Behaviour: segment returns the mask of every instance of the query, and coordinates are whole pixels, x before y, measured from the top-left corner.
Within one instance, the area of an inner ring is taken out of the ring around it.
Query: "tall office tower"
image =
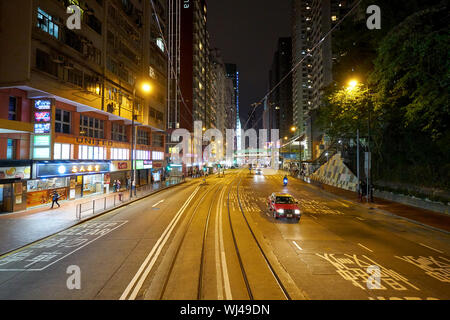
[[[168,70],[170,74],[168,88],[169,95],[168,114],[168,129],[183,128],[193,132],[193,121],[202,121],[204,126],[211,126],[212,113],[208,106],[210,100],[211,91],[208,87],[210,81],[209,58],[209,38],[207,30],[207,6],[205,0],[169,0],[169,20],[168,27],[169,39],[168,47],[170,56]]]
[[[212,76],[211,87],[213,91],[212,98],[212,106],[215,111],[215,127],[220,130],[225,138],[226,130],[228,128],[227,117],[227,110],[230,106],[232,99],[232,91],[227,89],[227,82],[230,81],[227,77],[225,65],[221,55],[220,50],[215,48],[210,50],[211,52],[211,59],[210,57],[211,64]]]
[[[13,168],[13,174],[0,177],[0,185],[9,190],[0,196],[0,211],[15,211],[40,205],[55,188],[64,199],[72,200],[92,194],[101,194],[110,192],[114,180],[120,180],[125,187],[133,176],[137,186],[149,184],[152,176],[155,182],[163,175],[166,86],[166,64],[163,41],[163,32],[156,31],[155,17],[159,17],[161,27],[165,24],[166,9],[164,1],[114,0],[57,1],[52,0],[1,1],[0,18],[0,42],[3,48],[0,59],[0,168]],[[66,25],[68,4],[78,5],[81,12],[81,29],[70,30]],[[147,93],[142,90],[142,83],[147,83]],[[132,165],[131,158],[137,161]]]
[[[266,103],[268,125],[270,129],[280,129],[280,137],[289,137],[295,134],[289,130],[293,125],[292,88],[292,75],[289,74],[292,68],[292,42],[291,38],[280,38],[278,41],[277,51],[275,53],[271,69],[269,73],[269,88],[272,92],[269,96]]]
[[[293,22],[292,31],[293,36],[292,45],[292,53],[294,65],[304,58],[303,63],[295,69],[293,76],[293,115],[294,125],[299,128],[300,135],[304,141],[304,152],[302,158],[304,160],[312,160],[319,156],[321,148],[323,134],[315,127],[315,110],[320,107],[323,88],[330,84],[332,80],[332,58],[331,37],[326,37],[319,46],[316,46],[326,34],[330,31],[332,24],[332,19],[338,19],[331,14],[331,2],[336,0],[294,0],[292,3]]]
[[[236,64],[227,63],[226,65],[227,78],[231,79],[233,83],[233,103],[232,107],[229,112],[228,117],[230,123],[234,123],[233,128],[237,130],[238,135],[237,140],[237,149],[240,150],[241,146],[240,131],[242,127],[239,110],[239,72]]]

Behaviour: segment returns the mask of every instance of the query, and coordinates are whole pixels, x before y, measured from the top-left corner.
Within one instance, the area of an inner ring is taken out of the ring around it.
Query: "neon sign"
[[[50,122],[51,120],[51,116],[50,112],[46,111],[47,112],[35,112],[35,122]]]
[[[51,108],[51,100],[35,100],[35,101],[34,105],[36,109],[41,110],[50,110]]]

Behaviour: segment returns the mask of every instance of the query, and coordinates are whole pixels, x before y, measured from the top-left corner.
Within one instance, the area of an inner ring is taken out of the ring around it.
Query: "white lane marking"
[[[157,207],[157,206],[165,201],[166,200],[162,200],[158,202],[151,207],[153,208]]]
[[[219,202],[216,208],[215,231],[215,249],[216,271],[216,276],[217,286],[218,300],[223,300],[223,285],[221,269],[221,261],[220,257],[219,238],[219,206],[221,206],[222,205],[220,201],[221,196],[219,196]]]
[[[199,185],[191,195],[182,206],[156,243],[149,254],[146,258],[133,278],[121,296],[119,300],[124,300],[128,298],[130,301],[135,299],[145,280],[148,275],[153,267],[161,251],[171,234],[176,225],[189,204],[200,189]],[[130,293],[134,286],[134,291],[130,294]],[[150,258],[152,259],[149,265]]]
[[[442,254],[444,254],[444,252],[439,250],[426,245],[422,243],[419,243],[420,245],[427,248]]]
[[[355,218],[361,221],[365,221],[365,219],[358,217]]]
[[[223,207],[222,203],[224,198],[225,188],[224,188],[219,200],[219,225],[220,245],[221,261],[223,280],[225,287],[225,296],[227,300],[232,300],[232,296],[231,289],[228,272],[227,264],[226,259],[224,242],[223,235],[223,228],[222,221]]]
[[[335,201],[344,206],[348,208],[350,207],[350,206],[338,200],[335,200]]]
[[[312,215],[309,216],[317,220],[318,218],[316,216]]]
[[[367,250],[368,250],[368,251],[373,253],[373,251],[365,246],[359,243],[358,244],[359,246]]]
[[[303,249],[295,242],[297,241],[292,241],[295,246],[301,251],[303,251]]]

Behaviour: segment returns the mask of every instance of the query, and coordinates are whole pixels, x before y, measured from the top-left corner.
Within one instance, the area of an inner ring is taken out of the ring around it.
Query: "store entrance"
[[[103,177],[102,173],[97,175],[89,175],[83,176],[83,196],[87,196],[91,195],[102,194],[104,193],[104,188]]]

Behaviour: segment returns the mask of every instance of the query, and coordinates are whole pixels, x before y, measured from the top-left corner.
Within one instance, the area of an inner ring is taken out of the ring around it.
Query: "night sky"
[[[269,73],[277,43],[277,38],[291,36],[291,15],[290,10],[291,0],[209,0],[208,5],[208,26],[210,34],[210,44],[212,48],[219,48],[226,63],[237,63],[240,73],[240,87],[241,123],[245,124],[252,104],[261,100],[267,92]],[[257,119],[261,116],[262,107],[258,107]]]

